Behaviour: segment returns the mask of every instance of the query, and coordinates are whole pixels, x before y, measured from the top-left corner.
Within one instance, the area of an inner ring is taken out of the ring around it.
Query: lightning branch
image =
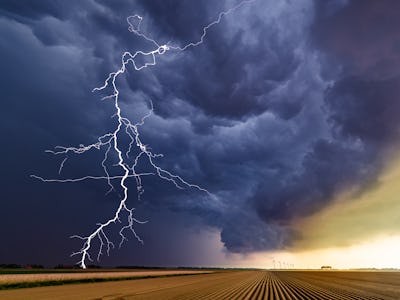
[[[111,217],[106,221],[96,224],[95,230],[86,236],[78,235],[70,236],[82,241],[82,247],[70,255],[79,257],[78,265],[85,269],[88,261],[94,261],[93,254],[94,252],[98,261],[103,254],[109,255],[111,249],[117,247],[106,232],[112,224],[120,224],[118,248],[128,239],[126,234],[130,232],[139,243],[144,243],[135,230],[135,225],[148,222],[140,220],[134,216],[135,208],[128,205],[129,190],[127,184],[127,180],[134,179],[136,184],[136,196],[139,201],[144,192],[142,178],[146,176],[156,176],[172,184],[179,189],[191,188],[205,193],[211,197],[215,197],[207,189],[186,180],[180,176],[160,167],[156,162],[157,158],[162,158],[164,154],[154,153],[148,145],[144,144],[141,138],[140,131],[147,118],[151,117],[154,111],[153,103],[151,101],[148,113],[142,116],[138,123],[133,123],[123,112],[120,105],[120,93],[117,83],[117,79],[124,74],[130,65],[137,72],[156,65],[158,57],[164,55],[170,51],[181,52],[193,47],[197,47],[203,43],[210,28],[220,23],[223,17],[243,6],[256,0],[245,0],[225,11],[220,12],[215,20],[203,27],[201,36],[198,40],[192,41],[183,45],[161,44],[141,31],[142,16],[136,14],[128,17],[129,31],[145,40],[153,46],[153,50],[149,51],[124,52],[121,56],[120,68],[108,74],[102,86],[92,89],[100,92],[111,87],[111,93],[101,99],[103,100],[112,101],[117,126],[112,130],[97,138],[94,143],[86,145],[82,144],[77,147],[56,146],[54,150],[45,151],[58,156],[64,156],[58,171],[60,176],[65,165],[72,156],[85,154],[93,150],[104,150],[103,158],[100,164],[104,173],[100,176],[90,175],[76,178],[50,179],[35,175],[30,176],[44,182],[55,182],[59,183],[78,182],[89,180],[105,180],[109,187],[109,192],[122,192],[118,206]],[[117,164],[111,165],[117,167],[120,175],[112,175],[110,169],[110,158],[112,154],[117,157]],[[138,166],[142,160],[146,160],[150,169],[145,172],[138,171]],[[142,56],[148,58],[144,64],[137,63]],[[128,145],[122,140],[122,136],[129,139]],[[97,250],[93,248],[95,240],[99,245]]]

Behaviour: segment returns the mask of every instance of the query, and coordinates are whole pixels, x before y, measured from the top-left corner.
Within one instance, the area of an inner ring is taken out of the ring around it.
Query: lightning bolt
[[[82,247],[70,255],[79,257],[78,265],[85,269],[87,260],[93,261],[91,254],[94,240],[98,240],[99,248],[97,252],[97,261],[105,252],[108,256],[111,249],[115,248],[115,244],[109,238],[106,231],[112,224],[121,223],[119,234],[120,238],[119,247],[127,240],[126,231],[130,231],[139,243],[144,243],[133,227],[137,224],[143,224],[148,221],[142,221],[134,217],[135,208],[128,207],[128,194],[127,179],[134,178],[136,182],[137,197],[139,201],[144,191],[142,180],[142,176],[157,176],[162,179],[169,182],[179,189],[190,188],[203,192],[215,199],[215,196],[206,189],[187,181],[181,177],[166,170],[157,165],[155,160],[164,156],[153,152],[150,147],[142,142],[139,129],[144,125],[147,118],[151,117],[154,111],[153,104],[150,100],[150,110],[136,123],[132,123],[128,118],[124,116],[119,103],[120,92],[116,83],[117,78],[124,74],[129,64],[137,71],[156,65],[157,57],[165,54],[169,51],[184,51],[191,47],[196,47],[202,44],[210,28],[220,23],[223,17],[244,5],[256,0],[245,0],[225,11],[220,12],[215,20],[203,27],[201,36],[198,40],[190,42],[182,46],[167,44],[160,44],[142,32],[140,28],[143,18],[137,14],[130,16],[126,19],[129,25],[128,30],[134,34],[142,38],[154,46],[153,50],[149,51],[124,52],[121,56],[121,63],[120,68],[113,72],[109,73],[102,86],[93,89],[93,91],[101,91],[111,87],[112,93],[101,99],[113,101],[117,123],[116,128],[112,131],[98,137],[95,143],[73,147],[56,146],[54,150],[45,151],[55,155],[63,155],[64,157],[59,167],[59,175],[61,174],[65,164],[72,155],[78,155],[87,153],[93,150],[105,149],[101,164],[104,174],[100,176],[94,175],[89,175],[77,178],[55,179],[48,179],[35,175],[30,176],[34,178],[46,182],[55,182],[59,183],[78,182],[88,180],[105,180],[110,188],[107,193],[114,191],[118,193],[113,183],[118,181],[118,186],[122,193],[119,204],[112,217],[104,222],[96,224],[96,229],[90,234],[86,236],[76,235],[70,237],[82,240]],[[116,166],[121,170],[121,175],[111,175],[107,163],[109,161],[111,152],[117,156],[118,160]],[[137,172],[138,164],[143,158],[147,160],[152,170],[148,172]],[[121,137],[122,133],[129,138],[128,150],[124,151],[124,146]],[[137,62],[139,57],[145,57],[149,59],[143,65]],[[122,223],[121,216],[127,214],[126,220]],[[138,154],[131,158],[133,150]]]

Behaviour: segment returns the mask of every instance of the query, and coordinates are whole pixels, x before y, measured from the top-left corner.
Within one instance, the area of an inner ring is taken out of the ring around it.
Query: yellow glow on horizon
[[[274,268],[273,262],[275,261],[275,267],[284,267],[294,264],[295,268],[312,269],[319,269],[323,265],[329,265],[337,269],[376,268],[400,268],[400,159],[392,159],[372,186],[358,194],[353,191],[345,191],[334,200],[329,206],[313,215],[295,222],[292,226],[300,232],[301,238],[289,249],[282,251],[263,252],[250,254],[229,254],[223,250],[223,245],[219,239],[218,233],[214,240],[219,243],[221,253],[225,258],[220,257],[226,266],[265,268]]]
[[[330,265],[334,268],[341,269],[364,268],[400,268],[400,158],[391,161],[375,183],[363,192],[357,194],[352,191],[347,191],[343,193],[327,207],[314,215],[296,222],[293,226],[301,233],[301,237],[292,248],[285,251],[279,251],[259,253],[244,256],[230,257],[242,266],[272,268],[275,260],[275,267],[284,266],[294,264],[296,268],[306,268],[318,269],[323,265]]]
[[[328,265],[338,269],[365,268],[400,268],[400,261],[399,257],[400,249],[400,235],[396,236],[388,237],[374,240],[374,241],[348,247],[336,248],[331,248],[307,251],[298,253],[276,253],[276,259],[280,258],[285,259],[292,259],[297,266],[301,268],[319,268],[323,265]]]
[[[248,255],[230,255],[230,259],[232,265],[242,267],[249,267],[273,269],[274,267],[277,269],[282,268],[286,269],[288,265],[294,265],[294,269],[319,269],[324,265],[328,265],[335,269],[378,268],[376,269],[389,268],[395,268],[400,269],[400,260],[399,256],[400,250],[400,235],[382,238],[366,243],[345,247],[341,247],[312,250],[301,252],[277,251],[272,252],[256,253]]]
[[[344,193],[338,197],[332,204],[314,215],[299,221],[295,225],[302,235],[302,239],[297,242],[294,246],[294,250],[310,250],[320,248],[346,247],[362,243],[368,243],[379,238],[398,235],[400,234],[400,160],[394,160],[378,179],[376,183],[364,192],[356,194],[350,192]]]

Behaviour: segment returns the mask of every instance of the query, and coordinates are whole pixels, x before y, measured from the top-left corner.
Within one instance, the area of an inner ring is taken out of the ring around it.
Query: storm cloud
[[[197,191],[179,190],[155,178],[144,178],[146,192],[138,208],[151,220],[153,215],[161,215],[146,233],[166,243],[163,221],[169,219],[161,212],[170,211],[179,214],[182,221],[194,230],[200,228],[217,230],[227,251],[243,253],[288,248],[301,237],[293,221],[319,211],[330,203],[339,192],[352,188],[360,193],[375,181],[381,170],[385,151],[396,144],[400,133],[399,68],[400,37],[397,32],[399,21],[392,6],[399,4],[395,1],[263,1],[257,0],[223,18],[220,24],[210,29],[203,44],[183,52],[170,52],[158,58],[157,65],[139,72],[129,70],[121,82],[122,106],[127,117],[135,119],[147,109],[149,101],[153,101],[155,113],[141,130],[143,141],[165,157],[157,161],[161,166],[207,189],[217,197],[211,198]],[[90,91],[104,81],[107,73],[118,68],[122,51],[149,50],[153,46],[129,32],[125,20],[128,15],[137,13],[143,16],[142,30],[160,42],[183,45],[200,37],[202,27],[217,17],[219,11],[232,7],[238,1],[68,1],[10,1],[0,3],[0,58],[2,67],[1,126],[3,141],[0,156],[5,168],[2,184],[2,222],[15,229],[1,234],[12,241],[12,249],[16,249],[20,243],[16,237],[27,231],[14,219],[28,202],[32,211],[41,213],[40,220],[28,214],[23,218],[34,225],[27,235],[35,236],[62,211],[51,209],[53,200],[64,204],[66,213],[76,212],[78,221],[72,229],[78,231],[110,215],[117,195],[104,196],[106,184],[92,183],[63,187],[35,182],[27,177],[34,172],[52,178],[57,172],[59,162],[42,154],[43,149],[59,145],[75,145],[91,142],[113,125],[111,104],[98,100],[103,96]],[[100,154],[94,154],[65,166],[66,175],[75,177],[102,171],[98,165]],[[65,216],[49,236],[72,231]],[[64,254],[67,241],[54,250]],[[178,233],[172,240],[177,241],[182,233]]]

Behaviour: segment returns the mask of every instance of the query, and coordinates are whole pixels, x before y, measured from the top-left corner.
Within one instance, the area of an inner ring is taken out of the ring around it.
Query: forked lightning
[[[89,180],[106,180],[110,188],[109,192],[113,191],[118,192],[114,185],[116,181],[122,193],[119,205],[112,217],[103,223],[98,223],[96,229],[90,234],[86,236],[74,235],[70,237],[82,240],[83,244],[81,249],[71,254],[71,256],[79,256],[79,266],[85,269],[87,260],[93,261],[91,255],[93,243],[96,239],[99,243],[99,248],[97,252],[97,261],[103,253],[109,254],[110,250],[116,247],[104,230],[112,224],[121,223],[119,248],[126,239],[126,231],[131,231],[134,237],[142,244],[143,241],[134,229],[134,225],[147,223],[134,217],[134,209],[127,206],[128,194],[127,180],[135,177],[138,200],[145,191],[142,185],[142,177],[154,175],[173,184],[179,189],[188,188],[193,188],[212,196],[209,191],[178,176],[162,168],[156,164],[155,159],[164,156],[152,152],[150,147],[142,142],[139,129],[154,112],[152,102],[149,112],[141,118],[139,122],[133,123],[124,115],[119,104],[120,93],[116,81],[118,77],[124,74],[128,65],[132,63],[134,70],[139,71],[150,66],[156,66],[157,57],[165,54],[169,51],[184,51],[191,47],[196,47],[203,43],[209,29],[213,26],[221,22],[222,18],[242,6],[256,0],[245,0],[225,11],[220,12],[217,18],[202,29],[202,34],[198,40],[190,42],[182,46],[173,45],[169,43],[161,45],[141,31],[142,16],[138,15],[128,16],[127,21],[129,25],[128,30],[141,38],[154,45],[154,50],[148,51],[124,52],[121,57],[121,64],[119,69],[109,74],[103,85],[94,89],[93,91],[101,91],[111,87],[111,94],[101,99],[113,101],[114,105],[117,124],[114,130],[99,137],[95,143],[87,145],[82,144],[77,147],[70,147],[56,146],[54,150],[46,150],[52,154],[65,156],[59,167],[59,174],[61,174],[64,166],[72,154],[82,154],[94,150],[104,149],[104,156],[101,164],[104,174],[100,176],[90,175],[77,178],[55,179],[47,179],[34,175],[30,176],[45,182],[57,182],[62,183]],[[120,175],[112,175],[108,165],[111,151],[115,154],[118,160],[117,167],[122,171]],[[147,172],[141,172],[137,170],[139,163],[142,159],[146,159],[152,169]],[[140,55],[149,58],[147,62],[141,65],[137,62]],[[128,136],[129,144],[124,147],[121,134]],[[126,219],[123,223],[121,217],[126,213]],[[134,159],[130,156],[135,152]]]

